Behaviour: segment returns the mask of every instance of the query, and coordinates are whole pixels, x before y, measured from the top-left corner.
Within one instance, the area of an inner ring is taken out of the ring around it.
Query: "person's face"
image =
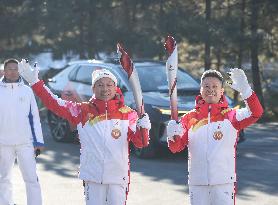
[[[109,78],[105,77],[100,79],[94,84],[93,91],[97,100],[98,99],[105,101],[108,101],[114,98],[116,93],[116,89],[115,82]]]
[[[205,78],[204,78],[201,84],[201,87],[200,92],[202,97],[205,101],[206,102],[212,104],[218,103],[220,99],[224,92],[224,88],[222,86],[221,82],[218,78],[214,77],[207,77]]]
[[[18,65],[17,63],[9,62],[11,63],[7,63],[5,68],[4,69],[4,75],[7,81],[10,82],[16,82],[18,79],[19,78]]]

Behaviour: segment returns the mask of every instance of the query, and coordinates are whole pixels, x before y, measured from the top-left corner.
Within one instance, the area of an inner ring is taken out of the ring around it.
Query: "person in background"
[[[24,83],[18,72],[18,61],[15,59],[7,59],[4,63],[4,75],[0,80],[0,162],[0,205],[13,205],[11,175],[15,160],[16,158],[26,187],[27,201],[27,205],[41,205],[42,203],[41,189],[36,172],[36,162],[34,152],[37,153],[44,147],[44,143],[37,104],[32,89],[24,84]]]

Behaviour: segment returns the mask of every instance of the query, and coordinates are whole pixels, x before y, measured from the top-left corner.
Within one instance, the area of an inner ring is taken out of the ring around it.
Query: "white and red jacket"
[[[183,126],[187,130],[181,138],[177,138],[175,142],[169,141],[169,147],[172,152],[178,152],[183,150],[188,145],[188,172],[189,170],[188,183],[191,185],[213,185],[231,183],[236,182],[235,160],[236,156],[235,148],[236,148],[238,134],[241,129],[245,128],[259,119],[263,112],[262,107],[254,91],[251,96],[245,101],[247,107],[240,109],[234,109],[228,108],[228,104],[224,96],[223,96],[218,104],[209,104],[204,101],[201,96],[197,96],[195,109],[183,116],[180,121]]]
[[[43,81],[40,81],[35,84],[32,87],[34,91],[41,99],[45,106],[56,114],[66,119],[71,123],[77,126],[81,145],[80,168],[79,178],[86,181],[90,181],[105,184],[125,184],[129,183],[129,141],[132,141],[135,146],[140,148],[148,145],[148,139],[142,139],[139,130],[136,126],[136,122],[138,118],[137,113],[129,107],[125,106],[123,96],[119,88],[115,97],[115,98],[107,102],[92,98],[89,102],[77,103],[60,99],[56,96],[44,85]]]
[[[0,81],[0,140],[0,144],[5,145],[20,145],[33,143],[33,146],[44,146],[43,136],[42,133],[40,119],[37,104],[33,92],[31,88],[25,85],[20,77],[19,82],[13,83],[6,83],[3,77]]]

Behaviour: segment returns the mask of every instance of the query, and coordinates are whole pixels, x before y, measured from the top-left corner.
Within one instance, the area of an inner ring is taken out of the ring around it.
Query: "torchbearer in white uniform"
[[[173,152],[181,152],[187,145],[188,149],[188,178],[190,201],[190,205],[235,205],[236,175],[236,150],[237,140],[240,130],[256,122],[262,115],[263,109],[256,95],[252,90],[242,69],[231,69],[231,75],[232,83],[231,87],[239,91],[246,104],[246,108],[237,109],[229,108],[227,101],[224,95],[223,80],[221,73],[215,70],[209,70],[204,72],[201,78],[201,86],[200,95],[196,97],[196,107],[188,113],[181,117],[179,124],[174,121],[170,121],[167,128],[168,140],[169,149]],[[175,138],[172,136],[180,136]]]
[[[92,74],[92,90],[94,94],[91,99],[87,102],[76,103],[71,101],[63,100],[54,95],[38,78],[38,71],[31,68],[27,62],[23,60],[19,66],[21,75],[31,84],[34,91],[40,98],[46,107],[58,115],[68,120],[77,127],[81,145],[80,168],[79,178],[85,182],[84,190],[86,205],[124,205],[126,203],[130,173],[129,150],[129,142],[132,142],[136,147],[141,148],[147,146],[149,140],[147,135],[143,140],[140,135],[140,129],[150,130],[151,124],[147,113],[140,119],[136,112],[124,104],[124,98],[122,92],[117,86],[117,80],[114,74],[106,69],[95,70]]]
[[[182,151],[187,145],[188,151],[188,178],[190,201],[190,205],[231,205],[235,204],[236,162],[236,147],[240,130],[256,122],[262,115],[263,109],[255,93],[250,86],[243,70],[235,68],[229,72],[232,82],[228,84],[234,89],[241,93],[241,97],[245,101],[246,107],[239,109],[230,109],[224,94],[224,82],[222,74],[218,71],[214,70],[206,70],[201,77],[201,85],[200,94],[196,98],[196,104],[195,108],[186,114],[177,122],[175,118],[169,121],[167,128],[168,142],[169,149],[174,153]],[[166,41],[166,48],[169,53],[169,57],[167,62],[169,73],[172,68],[176,68],[177,61],[175,55],[177,55],[176,48],[176,44],[172,38],[168,37]],[[169,85],[174,85],[174,83],[169,83]],[[172,86],[168,88],[171,90]]]

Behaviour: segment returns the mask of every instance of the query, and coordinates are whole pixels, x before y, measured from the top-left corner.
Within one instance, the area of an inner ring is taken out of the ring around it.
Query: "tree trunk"
[[[164,0],[160,0],[159,3],[159,20],[158,20],[160,28],[162,29],[162,31],[166,32],[166,26],[164,22],[165,20],[165,14],[163,4],[164,4]],[[160,49],[160,51],[158,55],[159,60],[162,61],[164,56],[165,56],[165,50]],[[160,37],[162,38],[160,39],[162,43],[165,40],[166,36],[162,36],[164,37]]]
[[[241,16],[240,23],[240,33],[239,44],[238,59],[237,66],[242,69],[242,63],[244,48],[244,38],[245,24],[245,16],[246,0],[242,0],[241,3],[241,11],[240,18]],[[234,101],[237,102],[238,102],[238,98],[239,94],[237,91],[234,91]]]
[[[263,97],[262,88],[261,84],[259,67],[258,63],[258,57],[259,41],[257,29],[258,29],[258,12],[260,8],[260,4],[256,0],[252,0],[251,3],[251,23],[250,21],[251,27],[251,58],[252,72],[252,76],[253,80],[254,90],[258,96],[263,107],[264,107],[264,101]]]
[[[132,20],[131,5],[130,1],[126,0],[124,0],[123,2],[123,6],[125,13],[124,11],[125,19],[124,25],[125,27],[125,33],[130,34],[128,33],[133,33]],[[132,56],[132,52],[133,50],[132,46],[134,46],[132,42],[132,38],[133,39],[130,35],[126,35],[124,38],[124,40],[127,44],[128,45],[124,45],[129,49],[127,49],[130,56]]]
[[[79,40],[80,46],[79,51],[79,55],[81,59],[85,59],[86,58],[85,49],[86,45],[84,33],[84,21],[82,20],[84,20],[83,16],[84,17],[82,13],[81,15],[82,17],[80,22],[79,27],[80,25],[80,33]]]
[[[89,3],[90,7],[88,8],[89,10],[88,30],[87,40],[88,42],[88,57],[91,59],[95,58],[97,44],[96,46],[96,37],[97,39],[95,25],[96,12],[95,6],[96,2],[94,0],[90,0]]]
[[[219,45],[218,48],[216,50],[216,60],[217,58],[216,66],[216,70],[220,71],[221,61],[221,54],[222,50]]]
[[[206,25],[207,27],[206,32],[207,32],[205,36],[206,36],[205,39],[205,63],[204,61],[205,70],[209,70],[211,66],[211,61],[210,57],[211,53],[211,49],[210,32],[210,27],[211,11],[211,0],[206,0],[206,8],[205,12],[206,16]]]

